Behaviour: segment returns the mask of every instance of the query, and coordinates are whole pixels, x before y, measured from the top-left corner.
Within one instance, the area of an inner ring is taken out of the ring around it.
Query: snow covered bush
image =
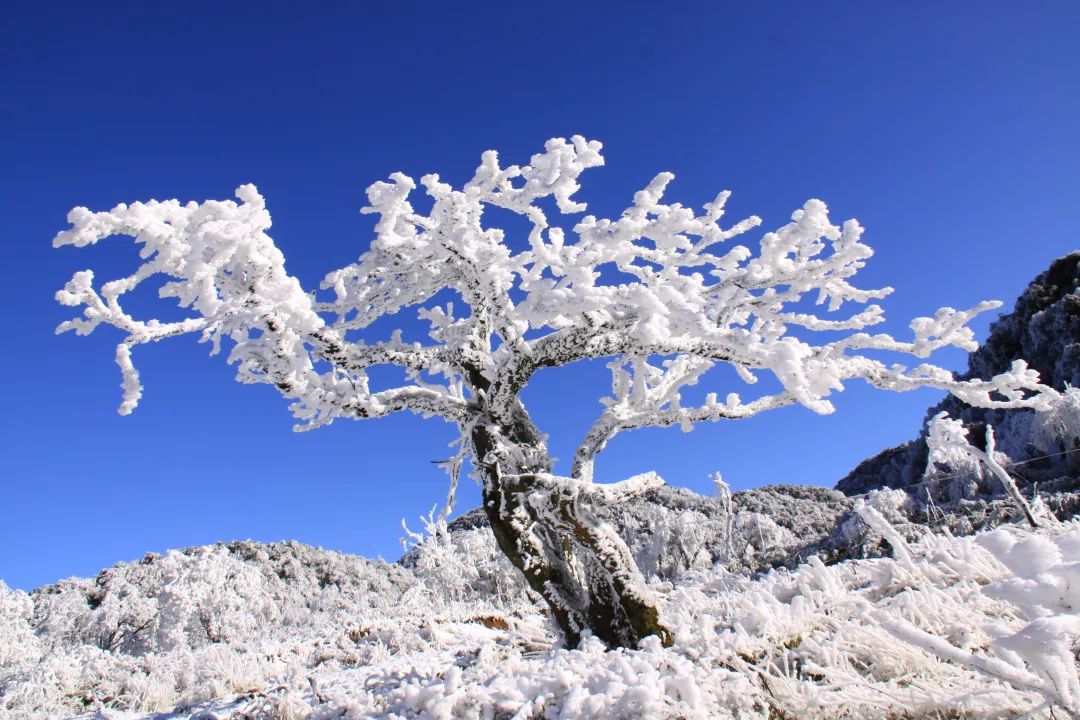
[[[718,522],[694,511],[674,512],[652,507],[639,523],[630,522],[624,523],[624,535],[637,533],[639,537],[647,538],[642,547],[635,555],[638,566],[646,576],[676,577],[685,570],[710,568],[716,559],[708,546],[725,532],[729,523],[729,517]]]
[[[140,562],[119,564],[90,579],[66,580],[28,594],[0,589],[0,710],[16,708],[23,717],[72,712],[97,705],[135,710],[166,710],[182,702],[196,702],[279,683],[307,687],[303,669],[354,664],[405,646],[416,647],[414,606],[399,606],[418,579],[396,566],[289,543],[268,545],[240,542],[148,556]]]
[[[32,629],[31,622],[35,604],[25,592],[11,589],[0,580],[0,677],[3,677],[4,669],[37,661],[42,652],[39,639]]]
[[[639,567],[646,576],[667,579],[676,579],[686,572],[708,570],[720,562],[730,569],[745,569],[758,567],[757,558],[763,554],[791,548],[798,544],[792,532],[778,524],[766,514],[732,509],[718,517],[708,517],[695,511],[675,511],[653,508],[640,519],[622,524],[624,539],[633,550]],[[648,540],[634,539],[635,534]]]
[[[927,442],[929,452],[926,475],[932,483],[936,478],[936,467],[941,464],[953,471],[953,475],[945,477],[960,483],[952,483],[951,488],[964,482],[964,492],[962,496],[969,497],[977,490],[978,481],[982,479],[982,470],[984,466],[1009,496],[1031,525],[1037,525],[1034,511],[1003,464],[1011,463],[1007,455],[997,452],[993,427],[985,425],[984,447],[976,447],[968,441],[968,430],[961,421],[949,418],[947,412],[941,412],[930,421]],[[1060,395],[1055,399],[1060,403]]]
[[[456,190],[432,174],[420,179],[432,210],[420,213],[409,200],[418,183],[400,172],[368,187],[366,212],[377,216],[376,237],[356,262],[327,274],[318,293],[308,293],[285,269],[283,256],[266,232],[271,224],[265,200],[253,185],[240,186],[233,201],[132,203],[102,213],[75,207],[53,245],[85,247],[112,235],[128,235],[141,245],[142,263],[131,275],[96,285],[91,270],[78,271],[55,297],[83,314],[58,327],[84,335],[109,324],[123,333],[114,355],[123,377],[122,414],[134,410],[143,392],[132,358],[134,347],[194,332],[216,352],[226,343],[240,382],[270,384],[289,399],[300,430],[322,426],[340,418],[378,418],[403,409],[455,423],[483,486],[483,506],[500,549],[546,603],[568,646],[575,646],[587,630],[611,646],[631,646],[652,633],[671,641],[652,593],[618,534],[596,518],[595,508],[653,487],[645,476],[607,487],[592,484],[594,458],[618,433],[649,426],[691,427],[696,422],[743,418],[795,403],[822,414],[834,411],[829,397],[853,379],[896,392],[925,386],[946,390],[968,403],[997,408],[1044,407],[1050,392],[1021,361],[991,380],[960,380],[930,363],[910,369],[871,357],[879,350],[925,358],[947,346],[975,348],[969,319],[1000,304],[984,302],[964,311],[945,308],[912,322],[910,341],[862,331],[884,320],[878,300],[892,289],[861,289],[849,282],[873,254],[854,219],[834,226],[823,201],[809,200],[781,227],[760,237],[757,252],[731,241],[761,224],[757,216],[723,226],[727,190],[699,210],[663,200],[674,175],[660,172],[614,220],[585,214],[561,228],[547,216],[581,214],[586,204],[573,200],[583,170],[604,165],[600,142],[554,138],[527,165],[502,167],[495,151],[485,152],[473,178]],[[589,359],[609,360],[613,390],[574,454],[571,478],[554,477],[544,434],[534,425],[520,394],[536,371]],[[763,373],[773,374],[782,389],[745,400],[733,392],[690,403],[682,393],[726,362],[750,385]],[[190,310],[188,318],[166,322],[135,318],[122,304],[125,295],[152,278],[165,280],[158,293]],[[408,341],[399,330],[382,338],[371,329],[376,320],[409,307],[429,326],[427,339]],[[484,224],[487,207],[517,213],[531,226],[525,243],[509,244],[506,231]],[[377,390],[367,370],[384,364],[405,369],[403,385]]]
[[[1050,408],[1037,414],[1032,435],[1032,443],[1045,452],[1055,452],[1072,450],[1080,448],[1080,388],[1067,387],[1065,391],[1052,401]]]
[[[961,420],[949,417],[947,413],[941,412],[927,423],[927,435],[928,457],[924,478],[933,485],[945,485],[948,490],[948,500],[954,501],[973,498],[979,490],[979,486],[984,480],[983,462],[969,450],[968,429]]]
[[[421,582],[406,593],[423,594],[429,603],[491,602],[503,609],[529,602],[526,585],[494,543],[490,531],[484,528],[463,530],[452,533],[448,530],[445,518],[436,518],[432,516],[420,519],[424,522],[424,533],[409,533],[414,544],[403,558],[403,564],[411,570]]]

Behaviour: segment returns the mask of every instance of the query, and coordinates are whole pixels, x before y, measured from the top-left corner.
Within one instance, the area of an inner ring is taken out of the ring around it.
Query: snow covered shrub
[[[790,547],[796,543],[796,539],[791,531],[779,525],[766,514],[753,512],[740,512],[735,514],[732,547],[732,559],[751,559],[756,555],[774,548]]]
[[[408,595],[425,594],[431,603],[448,603],[484,600],[508,607],[524,602],[529,602],[526,585],[496,546],[490,532],[483,528],[449,532],[444,518],[434,518],[433,514],[421,519],[424,525],[424,533],[406,531],[414,544],[405,557],[406,563],[421,583],[408,591]]]
[[[18,666],[36,662],[42,652],[39,641],[31,626],[34,605],[29,595],[19,590],[12,590],[0,579],[0,678],[4,677],[11,669]]]
[[[686,572],[707,570],[720,562],[730,569],[744,570],[770,565],[799,543],[790,529],[778,525],[767,513],[737,509],[729,494],[718,503],[701,505],[698,509],[653,503],[640,503],[632,510],[625,508],[617,514],[616,523],[624,540],[633,553],[638,566],[647,577],[673,581]]]
[[[925,528],[912,524],[907,515],[912,503],[910,496],[902,489],[879,489],[855,500],[854,511],[839,527],[844,557],[873,557],[883,554],[882,542],[886,542],[885,553],[897,552],[897,543],[906,543],[908,539],[916,539],[925,532]]]
[[[173,550],[164,556],[148,555],[143,561],[101,573],[94,581],[61,582],[54,591],[36,597],[42,628],[71,628],[71,639],[112,652],[138,656],[183,647],[196,647],[209,643],[223,642],[240,647],[282,619],[278,606],[270,601],[264,575],[256,568],[238,559],[222,545],[183,552]]]
[[[1051,406],[1048,410],[1037,414],[1032,435],[1032,442],[1046,453],[1080,449],[1080,388],[1067,387],[1065,391],[1053,401]]]
[[[700,513],[692,511],[673,512],[663,507],[654,505],[649,507],[640,519],[627,520],[620,524],[623,529],[624,538],[633,551],[639,568],[648,577],[675,578],[686,570],[707,568],[712,566],[716,559],[711,551],[718,535],[722,534],[727,523],[713,520]]]
[[[995,436],[992,425],[985,425],[985,444],[983,448],[973,446],[967,439],[968,430],[961,421],[950,419],[947,413],[941,412],[931,420],[928,440],[929,456],[927,470],[928,477],[932,482],[935,478],[933,467],[940,462],[956,469],[956,475],[942,478],[951,481],[958,478],[962,483],[966,477],[974,477],[977,472],[980,479],[983,465],[1033,527],[1037,525],[1036,512],[1045,516],[1045,509],[1037,503],[1035,511],[1020,491],[1015,481],[1004,466],[1012,462],[1007,455],[997,452]],[[973,467],[976,462],[979,467]]]
[[[968,450],[968,429],[961,420],[950,418],[946,412],[941,412],[927,423],[928,460],[924,477],[928,484],[928,491],[933,495],[940,496],[944,494],[947,500],[953,502],[963,499],[972,499],[977,495],[984,480],[983,462]]]
[[[314,668],[339,668],[379,657],[396,638],[415,632],[415,628],[378,638],[378,628],[403,624],[387,617],[417,580],[399,567],[290,543],[263,544],[240,542],[149,556],[139,562],[118,564],[91,580],[65,580],[27,595],[5,589],[0,594],[0,651],[7,655],[6,663],[0,662],[0,707],[18,708],[22,716],[68,715],[96,707],[155,711],[281,683],[307,683],[301,672]]]

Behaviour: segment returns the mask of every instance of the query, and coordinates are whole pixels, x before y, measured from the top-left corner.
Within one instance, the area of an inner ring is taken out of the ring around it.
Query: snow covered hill
[[[167,710],[191,718],[532,717],[686,718],[1006,717],[1080,714],[1075,653],[1080,635],[1080,522],[1048,522],[1041,531],[1010,525],[969,538],[927,533],[910,544],[892,526],[905,495],[884,490],[856,503],[844,532],[890,554],[827,566],[815,556],[793,570],[777,569],[754,577],[689,557],[688,547],[659,557],[651,581],[677,637],[671,649],[647,640],[639,649],[607,652],[591,638],[575,649],[552,649],[553,635],[541,605],[532,603],[482,527],[438,528],[398,566],[295,544],[234,543],[168,553],[106,570],[95,579],[70,580],[27,594],[0,586],[0,709],[9,717],[140,717]]]

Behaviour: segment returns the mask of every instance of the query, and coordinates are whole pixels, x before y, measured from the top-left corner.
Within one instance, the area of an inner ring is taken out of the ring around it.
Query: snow
[[[193,549],[117,566],[93,580],[71,580],[29,595],[0,586],[0,708],[11,717],[65,717],[92,711],[119,720],[175,709],[179,718],[307,717],[538,718],[766,718],[778,715],[806,718],[960,715],[983,718],[1073,716],[1080,714],[1076,653],[1080,643],[1080,561],[1080,520],[1040,527],[1008,526],[971,537],[929,534],[909,545],[885,520],[898,499],[889,493],[868,497],[859,510],[869,532],[885,534],[895,555],[826,566],[815,557],[796,569],[752,577],[727,571],[722,563],[682,571],[671,580],[649,578],[675,638],[669,649],[649,637],[636,648],[610,651],[589,635],[574,649],[555,648],[553,628],[483,529],[429,535],[412,555],[411,567],[389,566],[293,544],[266,546],[249,543]]]

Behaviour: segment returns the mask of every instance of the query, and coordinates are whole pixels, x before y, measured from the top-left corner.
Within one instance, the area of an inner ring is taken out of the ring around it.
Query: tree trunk
[[[659,613],[628,547],[611,527],[599,521],[587,505],[589,497],[580,482],[551,477],[542,438],[525,424],[499,430],[478,426],[471,432],[475,456],[481,464],[484,509],[500,549],[524,575],[530,587],[545,600],[568,648],[577,645],[586,629],[611,647],[634,647],[644,636],[657,635],[665,645],[671,645],[671,634],[661,623]]]

